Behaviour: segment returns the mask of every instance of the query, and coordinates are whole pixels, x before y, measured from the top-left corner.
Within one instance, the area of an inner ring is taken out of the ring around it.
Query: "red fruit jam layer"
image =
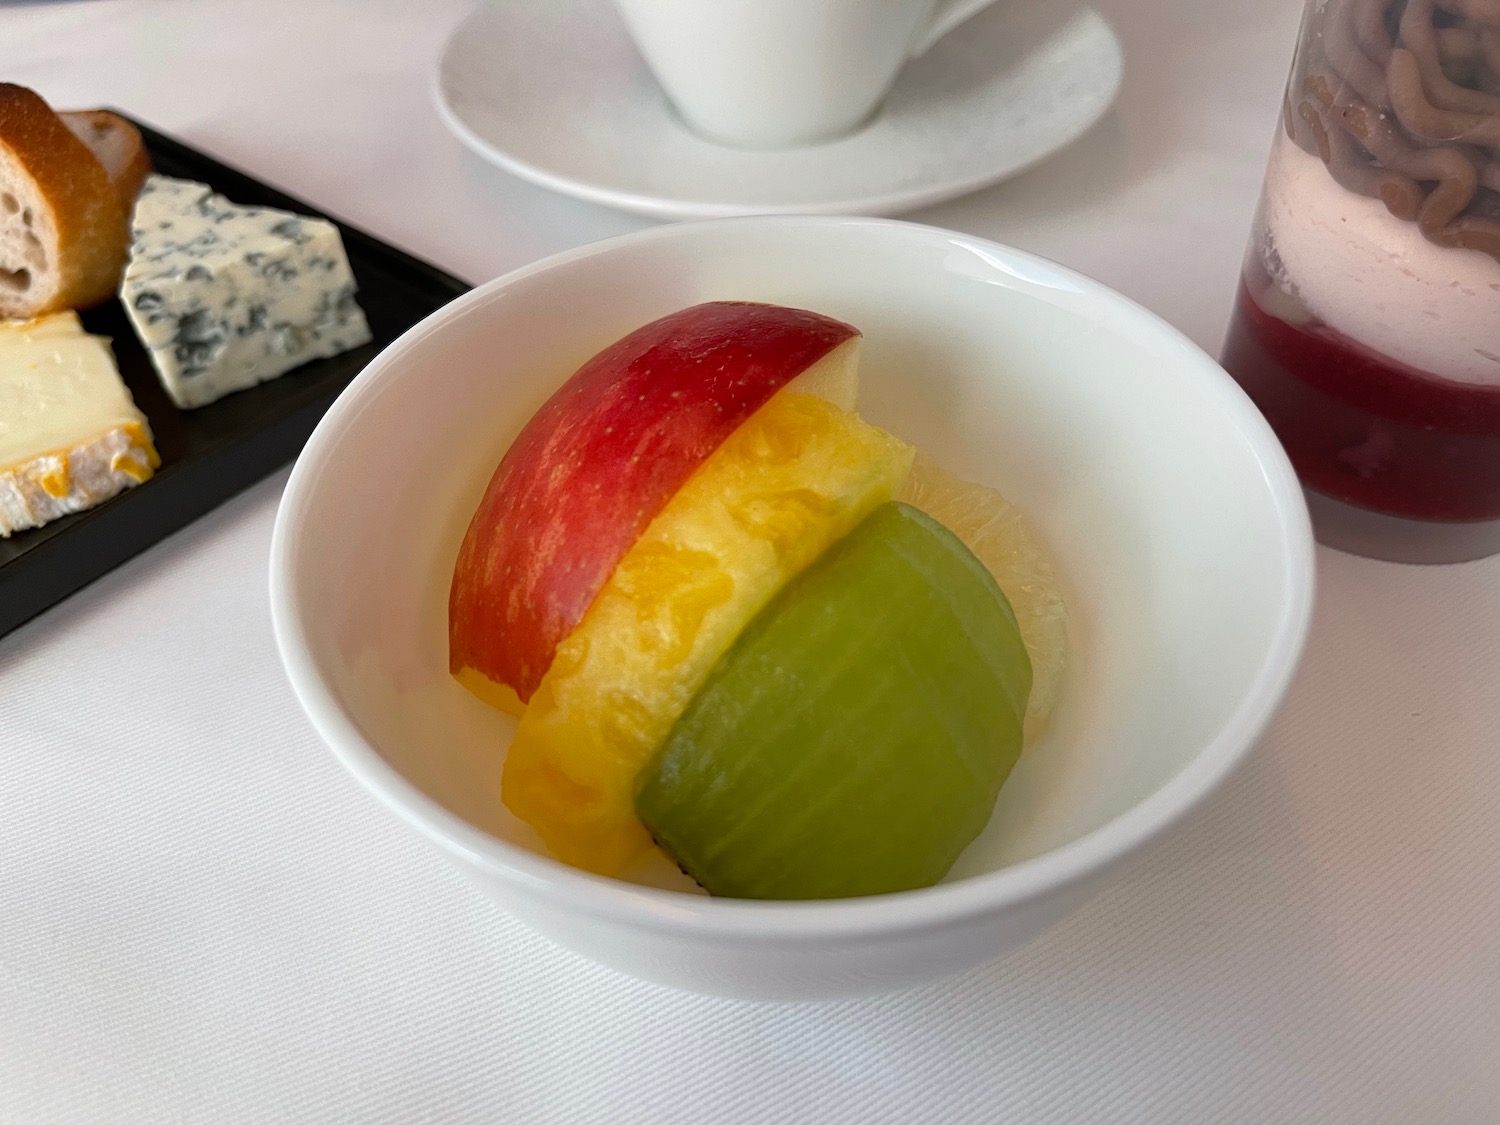
[[[1383,356],[1321,324],[1292,325],[1260,308],[1242,283],[1222,359],[1223,366],[1240,383],[1272,425],[1304,484],[1337,500],[1393,515],[1436,521],[1488,520],[1500,517],[1500,388],[1447,381]]]

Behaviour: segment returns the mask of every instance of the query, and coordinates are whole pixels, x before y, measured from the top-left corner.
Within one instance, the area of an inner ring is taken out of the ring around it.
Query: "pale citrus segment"
[[[569,864],[613,875],[652,842],[633,811],[634,781],[730,643],[783,586],[894,493],[910,466],[912,448],[819,397],[781,391],[744,423],[710,456],[648,526],[597,595],[578,628],[563,641],[522,718],[505,763],[501,795],[509,808],[535,828],[555,854]]]
[[[1027,745],[1046,732],[1059,692],[1067,654],[1067,611],[1055,569],[1040,541],[1018,509],[996,490],[963,480],[942,469],[931,457],[918,451],[911,472],[895,498],[917,507],[950,529],[986,565],[1012,606],[1032,667],[1033,679],[1024,728]]]

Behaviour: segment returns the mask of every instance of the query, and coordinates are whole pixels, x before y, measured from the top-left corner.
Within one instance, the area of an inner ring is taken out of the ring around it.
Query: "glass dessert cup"
[[[1319,540],[1352,553],[1407,562],[1457,562],[1500,552],[1500,0],[1309,0],[1222,361],[1274,427],[1303,481]]]

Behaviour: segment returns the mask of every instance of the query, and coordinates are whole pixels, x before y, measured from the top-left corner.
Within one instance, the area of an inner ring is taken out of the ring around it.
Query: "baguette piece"
[[[139,132],[131,122],[108,110],[85,110],[81,111],[63,111],[59,115],[63,122],[93,153],[106,170],[128,213],[152,168],[146,148]]]
[[[127,252],[129,207],[101,161],[39,95],[24,87],[0,82],[0,317],[29,318],[65,308],[87,308],[114,295]]]

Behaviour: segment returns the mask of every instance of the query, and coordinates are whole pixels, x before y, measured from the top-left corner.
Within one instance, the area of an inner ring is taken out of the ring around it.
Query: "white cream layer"
[[[1500,385],[1500,261],[1480,252],[1441,247],[1426,240],[1415,223],[1394,218],[1380,201],[1357,195],[1336,184],[1320,160],[1306,153],[1279,131],[1268,167],[1263,213],[1271,253],[1263,255],[1276,280],[1326,325],[1382,354],[1441,378],[1473,384]]]

